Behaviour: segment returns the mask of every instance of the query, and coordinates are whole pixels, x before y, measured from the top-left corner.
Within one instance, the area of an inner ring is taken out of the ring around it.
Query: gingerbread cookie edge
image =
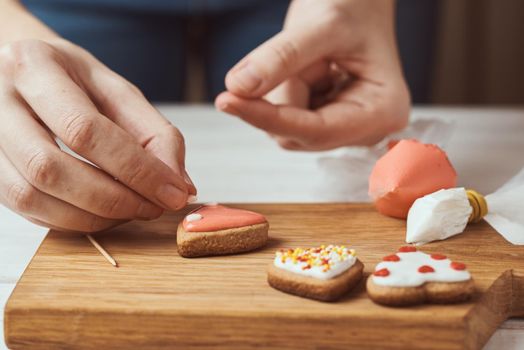
[[[186,258],[234,254],[248,252],[264,246],[267,242],[269,238],[269,224],[267,221],[263,223],[235,228],[231,228],[222,230],[205,232],[187,232],[180,223],[177,229],[177,247],[179,255]]]
[[[338,300],[344,295],[357,286],[363,276],[364,264],[357,258],[355,263],[344,272],[330,279],[324,280],[312,277],[304,276],[276,267],[272,262],[269,266],[267,273],[267,281],[270,286],[278,290],[286,293],[295,295],[300,297],[329,302]]]

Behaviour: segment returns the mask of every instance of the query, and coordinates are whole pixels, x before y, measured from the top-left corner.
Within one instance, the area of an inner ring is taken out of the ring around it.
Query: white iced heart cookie
[[[291,249],[283,249],[276,252],[275,257],[268,270],[268,282],[272,287],[281,291],[303,297],[325,301],[333,301],[341,297],[358,284],[363,272],[363,265],[356,257],[355,250],[343,246],[331,245],[323,246],[305,249],[301,248]]]

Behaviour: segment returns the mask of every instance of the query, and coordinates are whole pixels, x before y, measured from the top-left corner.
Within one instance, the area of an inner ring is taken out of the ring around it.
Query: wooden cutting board
[[[380,259],[404,244],[405,222],[379,215],[370,205],[348,204],[264,204],[260,205],[235,205],[265,214],[271,224],[269,245],[252,253],[233,256],[190,259],[181,258],[176,251],[175,229],[185,212],[166,215],[154,222],[133,222],[96,236],[101,244],[119,261],[120,267],[114,268],[100,256],[83,236],[51,232],[44,241],[9,299],[5,313],[5,335],[8,346],[13,349],[56,349],[149,348],[166,349],[209,348],[213,346],[230,349],[253,347],[268,348],[332,349],[371,348],[476,349],[484,345],[499,324],[510,316],[524,316],[524,246],[511,246],[486,223],[469,226],[465,233],[445,241],[424,245],[423,251],[444,253],[454,260],[466,262],[475,279],[479,291],[471,302],[454,305],[427,305],[405,308],[393,308],[376,305],[367,298],[363,280],[357,288],[338,303],[323,303],[284,294],[269,287],[266,282],[266,268],[273,258],[274,251],[279,247],[313,246],[332,243],[352,245],[364,264],[366,277]]]

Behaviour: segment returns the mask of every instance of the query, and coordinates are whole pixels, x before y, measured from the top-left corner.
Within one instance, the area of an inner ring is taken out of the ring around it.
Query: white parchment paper
[[[445,145],[449,139],[455,123],[434,119],[418,119],[400,132],[392,134],[376,145],[371,147],[349,147],[339,150],[336,154],[320,158],[318,162],[320,169],[324,174],[324,181],[317,189],[320,196],[334,202],[369,202],[368,189],[368,178],[377,160],[387,152],[389,141],[404,139],[416,139],[421,142],[436,144],[445,150]]]
[[[513,244],[520,245],[524,245],[524,167],[517,175],[492,194],[485,196],[488,206],[488,213],[484,219],[498,232],[507,240]]]

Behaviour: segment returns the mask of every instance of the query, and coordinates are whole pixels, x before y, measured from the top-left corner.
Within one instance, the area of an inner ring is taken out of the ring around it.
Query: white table
[[[324,202],[332,200],[337,188],[325,189],[325,170],[319,169],[318,158],[339,155],[342,150],[319,153],[298,153],[281,150],[263,133],[246,125],[238,119],[218,113],[208,106],[160,106],[161,110],[178,126],[186,137],[188,169],[199,190],[199,201],[240,202]],[[413,117],[434,118],[454,121],[455,128],[446,149],[459,175],[460,183],[489,194],[524,166],[524,109],[466,108],[432,108],[414,108]],[[5,302],[45,234],[46,230],[32,225],[0,206],[0,321],[3,325],[3,311]],[[504,323],[487,345],[485,349],[524,349],[524,320],[514,319]],[[0,338],[3,339],[3,327],[0,327]],[[4,342],[0,340],[0,348],[5,348]]]

